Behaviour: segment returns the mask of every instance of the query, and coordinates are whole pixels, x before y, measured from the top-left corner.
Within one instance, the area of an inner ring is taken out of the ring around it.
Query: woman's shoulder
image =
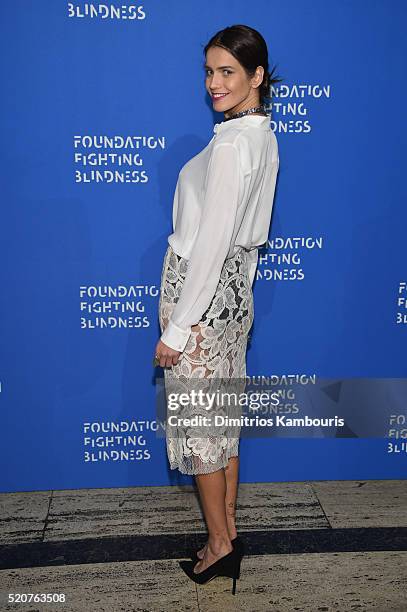
[[[270,126],[265,129],[261,129],[257,126],[248,124],[244,125],[231,126],[226,129],[217,130],[219,131],[215,134],[214,144],[229,143],[239,147],[245,147],[255,145],[257,146],[263,142],[266,142],[267,138],[275,139],[275,135]]]
[[[259,164],[260,158],[264,155],[264,151],[272,152],[277,149],[277,142],[274,133],[271,129],[267,130],[261,130],[254,126],[248,126],[243,129],[236,127],[231,127],[219,133],[216,137],[213,143],[214,148],[222,147],[229,145],[238,151],[242,168],[245,173],[250,171]],[[272,143],[271,147],[269,146],[270,138]]]

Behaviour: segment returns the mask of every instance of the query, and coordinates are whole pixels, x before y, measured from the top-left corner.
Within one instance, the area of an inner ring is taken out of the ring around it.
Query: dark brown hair
[[[223,48],[230,52],[246,71],[248,78],[253,78],[256,68],[261,65],[264,69],[264,76],[262,84],[259,87],[260,105],[264,104],[265,99],[271,99],[272,95],[271,86],[283,79],[273,77],[276,66],[269,73],[267,44],[261,34],[256,30],[248,26],[239,24],[227,27],[217,32],[209,41],[204,48],[204,54],[206,55],[209,48],[213,46],[218,46]]]

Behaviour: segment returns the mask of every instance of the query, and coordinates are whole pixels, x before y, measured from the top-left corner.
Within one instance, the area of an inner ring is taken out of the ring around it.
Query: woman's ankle
[[[210,538],[208,541],[208,545],[207,549],[214,555],[217,555],[226,553],[231,552],[232,548],[233,548],[230,541],[230,538],[219,538],[211,540]]]
[[[228,523],[228,531],[230,540],[232,540],[236,538],[237,536],[237,532],[236,528],[235,523],[231,524]]]

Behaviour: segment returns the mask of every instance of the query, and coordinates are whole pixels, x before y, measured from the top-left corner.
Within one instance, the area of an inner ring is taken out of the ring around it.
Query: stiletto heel
[[[195,563],[191,561],[179,561],[180,566],[190,579],[199,584],[205,584],[216,577],[223,576],[230,577],[233,579],[232,594],[235,595],[236,591],[236,581],[240,575],[240,569],[241,557],[236,548],[234,547],[232,551],[212,564],[204,571],[197,573],[193,572]]]
[[[243,555],[238,551],[237,550],[236,558],[234,562],[234,566],[231,573],[227,575],[233,579],[232,592],[234,596],[236,592],[236,582],[240,577],[240,570],[241,560]]]

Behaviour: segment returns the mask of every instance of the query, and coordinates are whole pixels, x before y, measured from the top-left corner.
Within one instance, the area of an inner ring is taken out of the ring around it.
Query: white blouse
[[[225,259],[232,257],[241,246],[248,251],[250,281],[252,285],[258,261],[258,247],[267,242],[279,163],[278,146],[276,137],[270,125],[270,117],[252,114],[214,124],[214,135],[206,147],[183,166],[179,174],[173,201],[173,233],[169,235],[168,242],[177,254],[189,260],[187,271],[180,296],[161,338],[166,345],[178,351],[183,351],[191,333],[191,327],[199,322],[215,294]]]

